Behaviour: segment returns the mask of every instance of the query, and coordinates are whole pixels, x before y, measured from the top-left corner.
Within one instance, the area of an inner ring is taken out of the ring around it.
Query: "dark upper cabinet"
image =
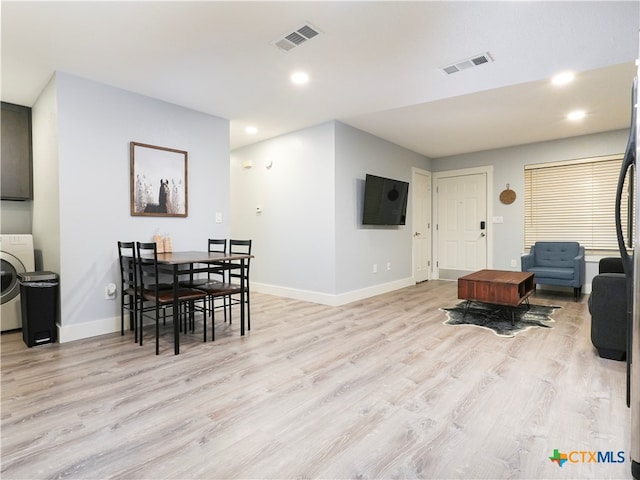
[[[32,133],[31,108],[9,103],[1,102],[1,138],[0,177],[1,181],[0,188],[0,198],[4,200],[29,200],[33,198],[32,179]]]

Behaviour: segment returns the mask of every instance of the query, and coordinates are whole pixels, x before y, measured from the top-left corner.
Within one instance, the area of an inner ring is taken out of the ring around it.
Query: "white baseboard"
[[[120,316],[117,317],[107,318],[89,322],[70,325],[58,325],[58,339],[59,343],[65,343],[90,337],[117,332],[121,330]],[[125,324],[128,329],[128,320],[125,318]]]
[[[90,322],[71,325],[57,325],[58,333],[58,343],[64,343],[121,331],[121,326],[120,315],[116,317],[106,318]],[[125,314],[125,335],[129,330],[129,319],[128,314]],[[153,324],[153,319],[145,318],[144,324]],[[217,299],[216,303],[223,301]]]
[[[414,285],[415,280],[411,277],[383,284],[373,286],[340,294],[329,294],[311,291],[251,282],[251,287],[252,291],[299,300],[306,301],[331,306],[339,306],[367,298]]]

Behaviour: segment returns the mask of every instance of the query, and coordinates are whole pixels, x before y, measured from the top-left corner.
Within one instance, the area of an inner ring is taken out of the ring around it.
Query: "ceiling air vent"
[[[309,24],[306,24],[291,33],[287,33],[272,42],[271,43],[282,51],[287,52],[309,40],[317,36],[320,32],[317,28]]]
[[[486,53],[477,55],[475,56],[440,68],[444,73],[449,75],[457,72],[485,64],[491,62],[493,62],[493,58],[491,57],[490,53],[486,52]]]

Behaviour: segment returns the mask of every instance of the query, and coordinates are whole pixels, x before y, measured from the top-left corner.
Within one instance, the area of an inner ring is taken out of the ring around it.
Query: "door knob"
[[[414,235],[414,237],[420,236],[422,234],[419,232],[415,232]]]

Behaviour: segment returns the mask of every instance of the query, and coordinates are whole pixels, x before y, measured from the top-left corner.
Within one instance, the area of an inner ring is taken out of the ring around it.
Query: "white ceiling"
[[[2,1],[2,69],[1,100],[31,106],[55,71],[62,71],[231,120],[231,148],[235,148],[335,118],[432,158],[532,142],[626,128],[630,118],[630,89],[639,48],[640,7],[637,1],[504,2],[420,1],[230,2],[16,2]],[[322,33],[285,54],[271,43],[309,22]],[[487,52],[495,61],[446,76],[439,68]],[[548,78],[563,69],[577,72],[576,82],[563,88],[551,87]],[[309,85],[294,87],[288,77],[296,69],[306,69],[312,78]],[[587,117],[580,123],[567,122],[563,117],[574,108],[586,109]],[[246,125],[256,125],[260,132],[252,137],[244,132]]]

